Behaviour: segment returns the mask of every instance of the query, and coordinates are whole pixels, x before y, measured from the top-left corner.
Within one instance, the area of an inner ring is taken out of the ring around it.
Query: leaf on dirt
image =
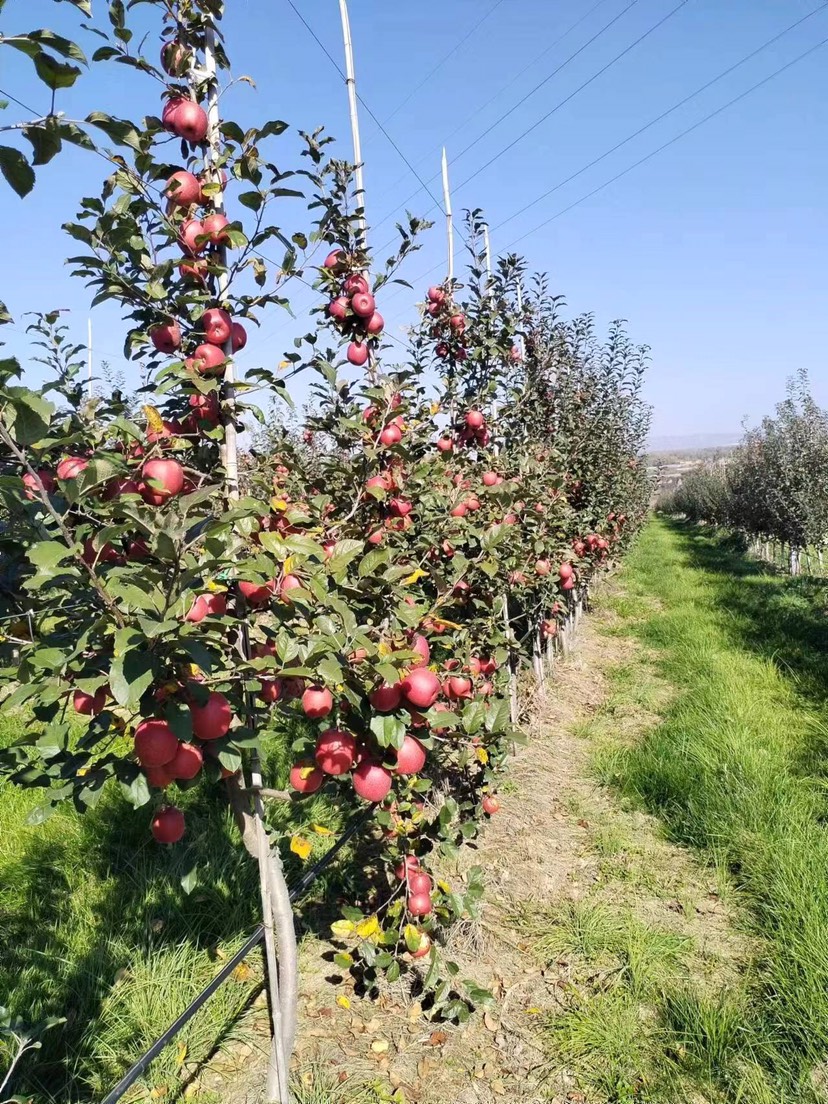
[[[448,1035],[445,1031],[435,1030],[430,1034],[428,1041],[428,1045],[435,1047],[443,1045],[448,1039]]]
[[[499,1030],[500,1025],[497,1019],[490,1013],[486,1012],[483,1017],[484,1025],[490,1032],[495,1033]]]
[[[376,1054],[381,1054],[386,1053],[389,1049],[389,1044],[387,1040],[379,1039],[373,1041],[371,1044],[371,1050]]]
[[[348,997],[341,995],[336,998],[336,1004],[340,1007],[346,1010],[350,1009],[351,1003]]]

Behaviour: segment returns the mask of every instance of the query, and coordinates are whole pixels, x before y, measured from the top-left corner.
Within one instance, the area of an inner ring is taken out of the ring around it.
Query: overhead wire
[[[828,44],[828,37],[826,37],[722,105],[707,114],[635,162],[551,216],[534,228],[509,242],[502,252],[509,250],[527,238],[532,236],[551,223],[612,185],[706,124],[766,85]],[[441,262],[412,279],[411,283],[416,284],[424,280],[443,266]]]

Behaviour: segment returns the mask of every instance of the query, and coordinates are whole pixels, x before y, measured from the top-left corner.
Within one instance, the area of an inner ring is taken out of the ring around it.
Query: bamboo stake
[[[485,256],[485,263],[488,277],[490,282],[492,277],[492,271],[491,248],[489,230],[488,224],[484,224],[483,232]]]
[[[444,202],[447,228],[448,268],[447,278],[450,283],[454,280],[454,243],[453,220],[451,196],[449,179],[447,155],[445,147],[443,147],[442,156],[442,173]]]
[[[258,865],[273,1036],[265,1096],[267,1104],[289,1104],[288,1061],[285,1051],[285,1034],[286,1026],[290,1037],[292,1015],[285,1017],[283,1003],[296,988],[295,982],[286,986],[287,994],[282,991],[274,928],[273,896],[282,887],[287,901],[287,887],[271,884],[271,851],[264,823],[262,799],[257,791],[253,803],[253,818],[255,830],[255,848]],[[238,437],[235,416],[235,370],[232,355],[232,339],[228,339],[224,350],[227,360],[224,375],[224,398],[227,414],[223,419],[224,439],[221,447],[227,499],[232,502],[239,498],[238,464]],[[208,166],[215,180],[219,181],[220,130],[219,93],[215,49],[215,29],[209,20],[205,35],[205,74],[209,83],[208,102],[209,135]],[[226,295],[228,283],[226,247],[221,246],[219,256],[222,269],[217,281],[218,298],[221,302]],[[251,753],[250,784],[255,790],[261,789],[262,781],[258,751]],[[285,973],[296,960],[287,947],[282,947],[282,969]],[[224,213],[224,193],[220,188],[212,200],[215,213]],[[291,918],[291,939],[295,942]]]
[[[354,162],[357,204],[361,212],[358,216],[359,234],[359,243],[363,250],[367,248],[367,234],[365,208],[364,172],[358,111],[358,104],[353,47],[348,9],[346,0],[339,0],[345,52],[346,78],[354,153]]]

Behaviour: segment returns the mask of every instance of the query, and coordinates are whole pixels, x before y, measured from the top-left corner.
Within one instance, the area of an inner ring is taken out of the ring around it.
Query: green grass
[[[624,572],[625,597],[614,605],[622,620],[614,630],[635,635],[654,656],[658,672],[678,693],[635,746],[614,745],[601,752],[602,777],[661,818],[672,838],[716,864],[733,886],[750,933],[761,939],[761,952],[743,992],[709,999],[682,988],[670,993],[666,1008],[667,1027],[691,1063],[717,1086],[727,1100],[792,1102],[817,1099],[809,1075],[828,1055],[828,789],[828,627],[824,588],[812,581],[788,579],[745,558],[735,542],[656,519],[643,534]]]
[[[96,808],[81,816],[67,805],[42,825],[30,826],[25,820],[43,796],[7,786],[0,789],[0,1001],[30,1025],[54,1015],[67,1020],[44,1034],[42,1049],[31,1054],[16,1075],[11,1089],[38,1104],[82,1104],[99,1100],[216,973],[258,923],[258,880],[254,864],[245,856],[218,786],[197,788],[179,797],[188,819],[188,846],[161,848],[149,836],[149,809],[133,810],[115,788],[106,793]],[[170,1100],[217,1045],[228,1042],[245,1029],[245,1017],[261,984],[260,956],[254,952],[247,967],[226,982],[160,1057],[127,1101],[146,1100],[150,1089],[165,1089]],[[338,832],[347,813],[322,794],[298,805],[275,804],[269,814],[271,824],[286,835],[315,823]],[[309,928],[329,922],[332,900],[352,875],[348,848],[314,888],[301,919]],[[199,870],[199,883],[188,896],[179,882],[193,849]],[[6,717],[0,727],[0,741],[15,737],[20,720]],[[270,753],[270,777],[284,778],[285,768],[276,749]],[[308,831],[316,855],[328,845],[326,838]],[[288,877],[298,874],[299,859],[288,856]],[[0,1047],[0,1079],[9,1054]]]

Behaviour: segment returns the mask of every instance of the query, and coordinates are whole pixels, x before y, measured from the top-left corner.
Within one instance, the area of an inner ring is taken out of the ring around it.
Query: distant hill
[[[705,449],[734,447],[740,440],[743,434],[739,431],[731,433],[702,433],[687,435],[675,435],[651,436],[648,445],[648,452],[652,453],[675,452],[685,452]]]

